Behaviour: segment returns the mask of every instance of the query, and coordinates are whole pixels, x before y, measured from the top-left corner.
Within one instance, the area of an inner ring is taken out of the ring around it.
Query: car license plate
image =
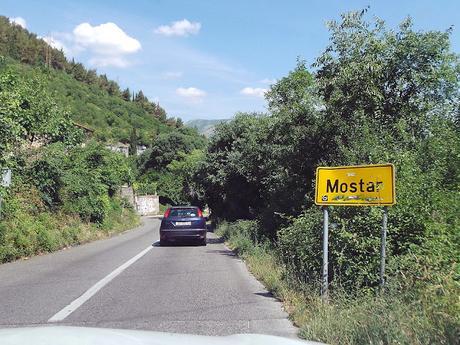
[[[191,222],[190,221],[188,222],[176,222],[175,225],[178,226],[191,226]]]

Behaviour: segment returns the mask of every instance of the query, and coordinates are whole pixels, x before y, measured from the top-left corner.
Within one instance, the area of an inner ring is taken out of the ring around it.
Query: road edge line
[[[127,261],[103,278],[96,283],[87,290],[79,297],[63,308],[50,318],[47,322],[52,323],[62,321],[66,318],[86,302],[107,284],[142,257],[154,247],[151,245]]]

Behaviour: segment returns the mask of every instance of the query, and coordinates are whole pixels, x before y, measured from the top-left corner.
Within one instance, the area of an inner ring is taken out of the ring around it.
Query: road
[[[295,337],[296,329],[287,318],[281,306],[247,270],[244,263],[235,256],[213,233],[208,233],[208,246],[179,246],[161,247],[157,245],[160,220],[146,217],[140,227],[120,235],[50,254],[0,265],[0,328],[25,326],[59,324],[63,325],[151,330],[168,332],[213,335],[226,335],[240,333],[256,333]]]

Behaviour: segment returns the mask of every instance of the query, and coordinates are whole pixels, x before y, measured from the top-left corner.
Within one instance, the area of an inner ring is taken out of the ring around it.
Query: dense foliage
[[[344,14],[340,22],[330,22],[330,44],[316,61],[312,73],[301,60],[295,69],[271,87],[267,95],[269,114],[238,114],[233,121],[218,126],[211,140],[204,161],[195,174],[195,185],[201,187],[202,200],[208,204],[216,218],[233,221],[237,219],[255,219],[260,225],[252,236],[254,240],[272,239],[281,260],[298,279],[314,285],[318,282],[321,265],[321,213],[313,203],[315,167],[391,162],[397,169],[397,204],[389,212],[388,258],[389,290],[402,292],[411,301],[429,300],[425,307],[448,339],[460,324],[458,303],[452,307],[452,296],[459,293],[460,215],[460,170],[459,95],[460,65],[457,56],[450,51],[449,32],[416,32],[409,18],[395,30],[387,29],[382,20],[368,21],[364,11]],[[377,208],[334,207],[329,212],[333,225],[330,236],[330,282],[351,294],[370,291],[378,284],[379,237],[381,210]],[[436,315],[435,308],[443,310],[443,316]]]
[[[86,70],[81,63],[67,60],[62,52],[54,49],[42,39],[0,16],[0,168],[9,167],[13,172],[13,184],[10,189],[0,188],[3,207],[0,237],[4,244],[0,249],[0,260],[3,261],[84,241],[135,222],[134,211],[117,195],[123,184],[133,185],[139,193],[159,193],[165,203],[188,203],[192,199],[186,181],[191,178],[191,168],[202,152],[193,150],[204,148],[206,139],[194,129],[184,127],[181,119],[168,119],[165,112],[158,104],[150,102],[143,92],[132,93],[129,89],[120,91],[119,86],[94,70]],[[104,144],[119,141],[129,144],[130,159],[106,149]],[[136,158],[139,145],[150,147],[142,157]],[[71,235],[67,234],[67,222],[71,223]],[[65,223],[60,231],[59,222]]]
[[[43,80],[34,75],[30,75],[28,79],[22,78],[3,65],[0,69],[0,165],[4,165],[8,158],[23,145],[43,144],[57,142],[63,142],[68,145],[73,145],[82,140],[82,133],[73,125],[69,113],[59,106],[49,94],[44,91]]]
[[[196,131],[183,128],[182,120],[166,119],[166,112],[157,104],[152,103],[140,92],[133,94],[128,90],[120,91],[118,85],[104,75],[98,76],[94,70],[86,70],[81,64],[66,60],[63,53],[51,48],[47,43],[20,27],[10,23],[6,17],[0,17],[0,168],[10,168],[13,173],[13,182],[10,188],[0,187],[0,195],[2,207],[0,215],[0,262],[6,261],[87,241],[133,225],[137,220],[134,210],[117,195],[122,184],[134,184],[137,167],[122,155],[107,150],[103,143],[113,141],[131,142],[131,155],[136,155],[138,145],[152,145],[158,135],[158,140],[168,135],[184,137],[185,146],[182,152],[191,152],[187,145],[203,146],[203,139]],[[182,160],[182,156],[173,154],[172,159]],[[161,168],[155,167],[160,177],[162,177]]]
[[[49,146],[40,152],[40,156],[34,158],[29,167],[20,170],[27,172],[29,181],[37,188],[43,201],[51,208],[61,207],[70,213],[78,214],[85,221],[102,223],[106,217],[110,198],[115,196],[120,186],[126,183],[132,182],[133,175],[126,159],[122,156],[107,150],[99,144],[91,143],[82,148],[78,147],[64,151],[60,145]]]
[[[83,144],[83,136],[81,130],[72,121],[69,113],[47,91],[44,80],[40,73],[30,73],[27,78],[20,76],[7,66],[2,66],[0,73],[0,130],[2,135],[0,141],[0,167],[7,167],[12,170],[13,182],[10,188],[0,187],[0,196],[2,200],[0,231],[0,262],[11,260],[45,251],[55,250],[64,246],[83,242],[126,227],[135,224],[136,218],[132,209],[123,205],[124,201],[117,196],[117,192],[122,184],[133,182],[133,174],[126,158],[119,154],[109,151],[101,144],[90,142]]]
[[[161,203],[174,205],[196,203],[196,193],[191,191],[192,186],[191,181],[197,165],[201,160],[202,154],[202,150],[206,144],[206,139],[202,136],[198,135],[196,129],[184,127],[174,132],[158,135],[152,143],[151,148],[147,150],[136,160],[135,164],[138,171],[138,190],[142,193],[150,193],[154,192],[159,194]]]
[[[205,138],[194,129],[184,127],[180,119],[167,118],[166,113],[159,104],[150,102],[142,91],[132,92],[128,89],[120,90],[118,84],[93,70],[87,70],[81,63],[67,60],[62,51],[53,48],[43,40],[19,26],[9,22],[8,18],[0,16],[0,166],[14,167],[15,177],[24,168],[30,180],[40,184],[34,186],[48,209],[77,215],[84,221],[103,223],[106,218],[109,202],[122,183],[132,184],[141,193],[159,193],[164,203],[189,203],[191,199],[185,175],[189,171],[184,165],[194,164],[188,156],[193,150],[204,148]],[[114,154],[108,153],[102,146],[94,144],[83,149],[75,148],[90,138],[98,142],[121,142],[130,144],[130,162]],[[26,166],[16,165],[38,147],[40,158]],[[139,145],[150,147],[138,161],[135,157]],[[58,146],[50,145],[54,143],[63,143]]]

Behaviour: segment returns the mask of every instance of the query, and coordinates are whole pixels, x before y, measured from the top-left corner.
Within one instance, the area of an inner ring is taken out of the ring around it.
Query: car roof
[[[196,209],[199,207],[195,206],[172,206],[169,208],[173,209],[177,209],[192,208]]]

